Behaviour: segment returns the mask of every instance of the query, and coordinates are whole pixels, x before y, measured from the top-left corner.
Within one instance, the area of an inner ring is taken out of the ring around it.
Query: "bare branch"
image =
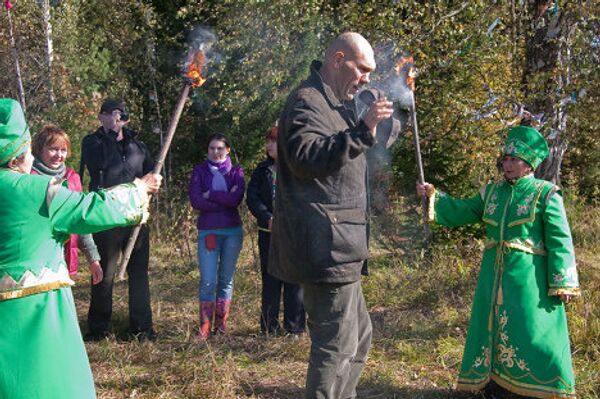
[[[459,8],[440,18],[433,26],[430,31],[430,33],[434,31],[445,19],[447,19],[451,18],[459,13],[465,9],[469,4],[469,2],[464,2]]]

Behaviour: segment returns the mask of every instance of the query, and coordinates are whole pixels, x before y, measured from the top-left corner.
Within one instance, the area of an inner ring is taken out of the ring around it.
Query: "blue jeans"
[[[241,227],[209,230],[200,230],[198,233],[198,255],[200,275],[199,298],[200,301],[214,301],[218,299],[231,300],[233,289],[233,281],[237,260],[242,247],[243,239],[243,232]],[[215,234],[217,243],[215,250],[207,250],[205,243],[205,237],[210,234]]]

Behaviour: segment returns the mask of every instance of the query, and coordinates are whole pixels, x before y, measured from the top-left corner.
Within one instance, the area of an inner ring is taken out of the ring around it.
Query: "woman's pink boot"
[[[230,312],[231,300],[217,299],[216,303],[215,318],[215,334],[225,334],[227,331],[227,322]]]
[[[215,302],[204,302],[204,301],[199,304],[200,321],[200,325],[197,337],[198,340],[205,340],[209,337],[211,330],[211,324],[215,308]]]

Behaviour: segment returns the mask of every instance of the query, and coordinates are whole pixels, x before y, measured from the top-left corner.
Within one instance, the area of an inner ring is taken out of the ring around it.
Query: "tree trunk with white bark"
[[[539,116],[538,127],[547,138],[550,150],[549,156],[536,171],[536,176],[556,184],[560,184],[560,170],[564,154],[568,146],[568,142],[565,137],[567,126],[567,91],[569,83],[569,63],[570,59],[569,38],[576,25],[571,19],[567,10],[560,8],[559,2],[544,0],[532,0],[528,4],[530,36],[526,40],[526,63],[522,82],[525,96],[525,107],[531,114]]]

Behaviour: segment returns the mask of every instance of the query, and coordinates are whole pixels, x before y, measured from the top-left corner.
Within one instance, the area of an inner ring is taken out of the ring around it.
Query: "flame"
[[[204,51],[198,50],[190,56],[191,60],[187,69],[186,76],[191,82],[192,87],[198,87],[202,86],[206,82],[206,78],[202,76],[202,72],[206,59]]]
[[[406,79],[406,85],[414,92],[415,86],[415,80],[417,75],[416,70],[414,66],[414,61],[412,56],[401,57],[394,67],[394,69],[397,75],[400,75],[404,69],[408,68]]]

